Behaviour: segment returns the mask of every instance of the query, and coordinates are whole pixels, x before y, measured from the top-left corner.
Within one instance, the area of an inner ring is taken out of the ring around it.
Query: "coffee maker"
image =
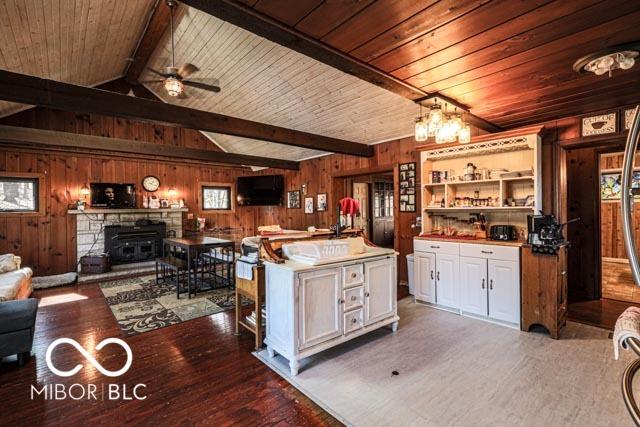
[[[575,218],[565,223],[560,224],[554,215],[546,215],[541,212],[539,215],[530,215],[527,217],[528,229],[528,242],[532,247],[532,252],[536,253],[551,254],[556,254],[560,246],[568,243],[563,235],[563,230],[566,225],[580,220],[580,218]]]

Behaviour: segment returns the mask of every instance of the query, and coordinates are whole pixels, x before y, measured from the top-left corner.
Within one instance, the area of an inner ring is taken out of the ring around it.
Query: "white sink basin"
[[[303,241],[287,244],[283,244],[282,248],[284,256],[291,260],[310,265],[318,265],[325,264],[347,260],[355,256],[364,254],[370,249],[366,246],[363,237],[357,237],[355,238],[350,238],[330,240],[323,240]]]

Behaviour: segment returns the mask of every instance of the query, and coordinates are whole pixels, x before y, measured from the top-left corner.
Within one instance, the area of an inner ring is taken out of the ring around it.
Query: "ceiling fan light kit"
[[[573,68],[576,72],[591,72],[597,75],[602,75],[607,74],[611,77],[613,71],[618,69],[623,70],[628,70],[634,66],[637,58],[640,54],[640,42],[634,42],[621,45],[617,45],[588,55],[580,59],[574,63]]]

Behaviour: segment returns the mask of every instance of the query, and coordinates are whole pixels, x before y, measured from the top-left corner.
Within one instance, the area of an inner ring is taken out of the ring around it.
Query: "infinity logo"
[[[62,377],[69,377],[74,375],[83,368],[82,364],[76,365],[73,369],[66,371],[62,371],[56,368],[53,364],[51,358],[54,349],[61,344],[69,344],[76,348],[99,372],[108,377],[117,377],[122,375],[128,371],[132,363],[132,351],[128,344],[119,338],[108,338],[100,342],[95,349],[100,350],[108,344],[117,344],[124,348],[127,355],[127,360],[124,366],[120,369],[116,371],[111,371],[106,369],[75,340],[68,338],[59,338],[52,342],[49,346],[46,352],[46,363],[50,370],[55,374]]]

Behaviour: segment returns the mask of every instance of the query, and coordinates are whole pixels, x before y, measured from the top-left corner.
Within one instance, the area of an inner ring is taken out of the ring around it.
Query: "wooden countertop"
[[[415,237],[414,239],[434,241],[447,242],[455,243],[476,244],[481,244],[501,246],[517,247],[521,247],[526,244],[526,241],[503,241],[484,239],[475,239],[455,238],[455,239],[443,237]]]

